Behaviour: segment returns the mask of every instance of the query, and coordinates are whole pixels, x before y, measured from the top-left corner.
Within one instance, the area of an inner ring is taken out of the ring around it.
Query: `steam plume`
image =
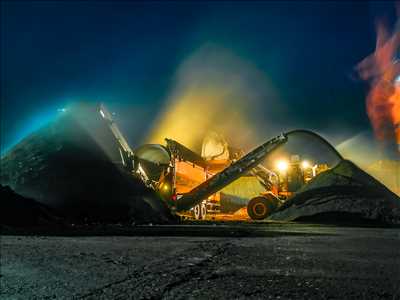
[[[252,64],[241,59],[230,51],[217,46],[208,44],[202,47],[185,60],[178,69],[175,80],[175,85],[171,92],[164,109],[160,114],[151,131],[147,142],[162,143],[165,136],[174,139],[192,148],[199,150],[201,141],[208,131],[215,131],[224,135],[230,143],[243,148],[249,147],[266,138],[273,127],[274,122],[267,121],[273,118],[281,108],[278,102],[277,97],[267,77]],[[264,124],[270,124],[267,131]],[[260,131],[260,123],[264,126]]]

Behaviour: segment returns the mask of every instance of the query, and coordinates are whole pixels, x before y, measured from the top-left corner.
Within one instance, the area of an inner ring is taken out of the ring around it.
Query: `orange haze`
[[[396,54],[399,48],[400,42],[400,34],[397,30],[390,34],[386,26],[381,22],[377,24],[377,40],[375,52],[366,58],[358,64],[357,69],[362,79],[370,81],[370,90],[368,94],[366,102],[368,115],[373,127],[376,136],[380,141],[384,141],[396,139],[400,148],[400,80],[400,63],[396,58]]]
[[[183,61],[177,71],[173,85],[165,106],[154,123],[145,142],[152,143],[163,143],[165,137],[174,139],[192,149],[200,152],[202,139],[211,131],[220,133],[229,141],[230,145],[245,149],[262,142],[274,131],[274,124],[271,120],[274,116],[281,115],[283,110],[273,87],[268,78],[251,63],[239,57],[230,51],[214,44],[206,44],[198,49]]]

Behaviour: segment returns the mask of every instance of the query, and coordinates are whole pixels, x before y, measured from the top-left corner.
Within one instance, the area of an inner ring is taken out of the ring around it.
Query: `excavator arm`
[[[176,205],[176,212],[188,210],[201,202],[208,197],[222,189],[226,186],[231,183],[256,166],[271,152],[287,141],[287,137],[286,134],[281,134],[258,147],[229,166],[219,173],[210,178],[187,193],[177,200]]]

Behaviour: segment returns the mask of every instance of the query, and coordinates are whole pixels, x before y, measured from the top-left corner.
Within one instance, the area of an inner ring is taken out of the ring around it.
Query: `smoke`
[[[156,120],[148,138],[147,142],[162,143],[165,137],[174,139],[187,146],[198,151],[201,146],[201,141],[208,132],[213,131],[220,133],[227,139],[230,145],[246,149],[264,140],[273,132],[279,115],[282,111],[282,107],[268,78],[253,65],[245,61],[226,49],[208,43],[196,51],[181,64],[177,71],[174,85],[163,109]]]
[[[344,158],[351,160],[368,173],[377,179],[392,191],[400,196],[400,160],[395,158],[399,156],[394,153],[386,151],[388,149],[382,149],[382,145],[374,138],[372,132],[366,131],[358,134],[351,138],[350,138],[336,146],[336,148]]]
[[[371,163],[386,158],[386,155],[383,154],[380,148],[378,143],[370,131],[361,132],[342,142],[335,147],[340,153],[344,157],[351,160],[359,166],[365,170]]]
[[[369,82],[370,88],[366,100],[366,107],[368,116],[371,122],[375,137],[379,144],[366,137],[366,134],[361,134],[343,143],[337,147],[344,156],[353,160],[366,171],[382,182],[390,189],[400,195],[400,163],[399,159],[400,147],[400,63],[397,57],[400,45],[400,23],[398,20],[395,29],[390,30],[388,25],[381,19],[376,24],[377,39],[375,51],[359,63],[356,68],[361,78]],[[390,152],[393,144],[397,144],[397,150],[395,154]],[[399,15],[399,7],[397,4],[397,14]]]
[[[375,52],[366,58],[356,66],[361,78],[368,81],[370,85],[370,89],[366,101],[368,116],[371,122],[375,135],[380,142],[396,141],[400,152],[400,70],[400,64],[396,57],[400,43],[400,34],[397,27],[392,33],[382,20],[377,23],[377,39]]]

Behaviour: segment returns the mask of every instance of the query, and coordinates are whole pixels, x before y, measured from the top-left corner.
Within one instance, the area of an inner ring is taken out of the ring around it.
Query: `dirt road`
[[[229,299],[350,299],[400,299],[400,229],[360,228],[281,225],[276,227],[259,224],[245,227],[237,225],[215,226],[185,226],[141,227],[141,236],[58,237],[54,236],[1,236],[1,299],[50,299],[54,298],[77,299]],[[163,236],[157,236],[157,232],[161,232]]]

